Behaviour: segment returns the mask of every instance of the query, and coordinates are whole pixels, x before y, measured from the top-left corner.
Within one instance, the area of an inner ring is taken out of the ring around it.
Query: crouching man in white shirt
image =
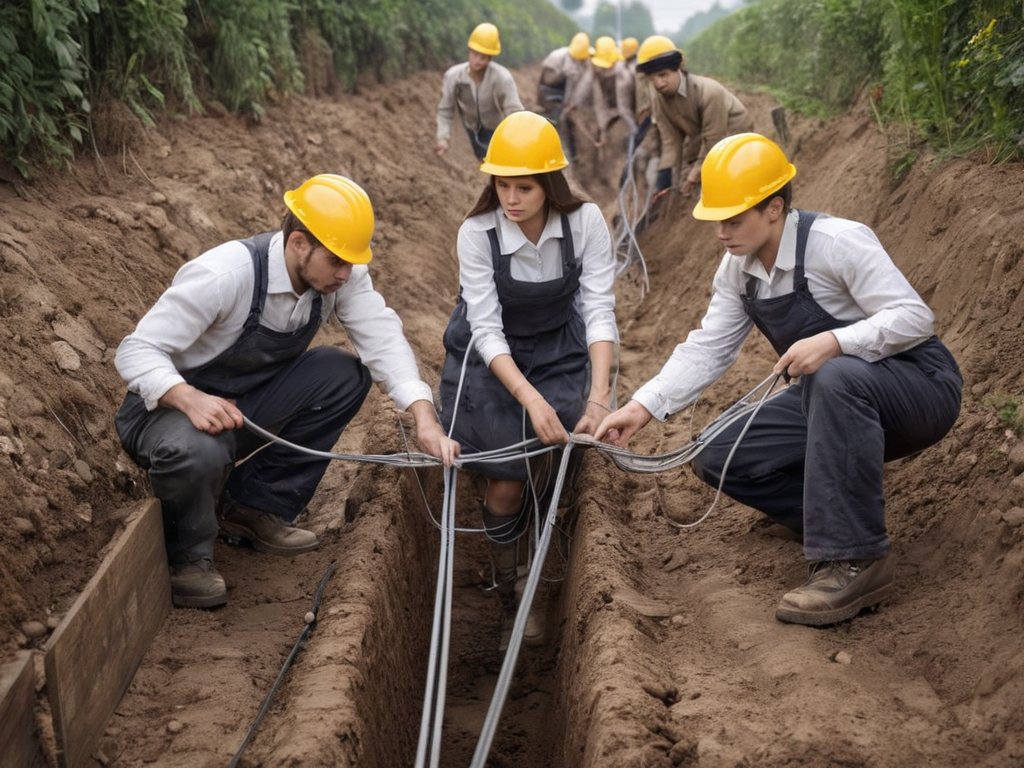
[[[313,495],[330,461],[272,443],[235,468],[235,461],[248,456],[267,441],[243,427],[243,417],[289,442],[327,453],[362,405],[373,381],[382,382],[396,406],[413,414],[420,448],[451,465],[460,446],[446,437],[438,422],[429,385],[422,381],[399,318],[374,289],[367,269],[375,220],[369,197],[357,184],[342,176],[321,173],[284,195],[287,212],[281,230],[219,245],[180,267],[171,285],[119,346],[114,362],[129,390],[115,418],[122,445],[135,462],[148,471],[154,495],[161,501],[174,606],[212,608],[227,602],[226,584],[213,565],[214,541],[220,529],[261,551],[290,557],[318,547],[316,534],[291,525]],[[332,346],[308,347],[320,326],[334,317],[343,325],[359,357]]]
[[[791,184],[797,171],[777,145],[759,134],[745,133],[722,139],[709,151],[701,170],[701,199],[693,211],[695,218],[718,222],[718,236],[727,251],[716,274],[710,303],[700,328],[692,331],[655,377],[641,387],[627,404],[604,419],[594,437],[622,446],[653,417],[662,420],[687,406],[734,362],[751,328],[757,325],[780,355],[773,372],[799,378],[799,383],[763,403],[729,461],[729,455],[748,420],[742,418],[710,440],[692,464],[697,476],[717,488],[725,471],[724,492],[793,530],[802,540],[810,571],[806,583],[784,595],[775,612],[780,621],[819,626],[847,620],[887,599],[894,589],[894,565],[884,517],[883,462],[914,454],[942,439],[958,417],[963,380],[954,358],[934,334],[934,315],[890,258],[870,228],[857,222],[791,209]]]

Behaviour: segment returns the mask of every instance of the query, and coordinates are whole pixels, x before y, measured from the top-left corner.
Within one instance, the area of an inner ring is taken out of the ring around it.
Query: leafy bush
[[[1024,4],[1014,0],[782,0],[757,0],[718,22],[689,43],[687,53],[693,70],[772,90],[786,104],[821,114],[846,109],[865,87],[871,87],[880,117],[913,125],[935,147],[960,154],[984,147],[993,161],[1024,157]]]
[[[98,8],[97,0],[35,0],[30,3],[0,6],[0,143],[4,159],[26,176],[31,163],[24,153],[34,145],[51,164],[66,162],[72,155],[72,142],[81,144],[90,105],[82,90],[86,74],[86,65],[81,56],[79,29]]]

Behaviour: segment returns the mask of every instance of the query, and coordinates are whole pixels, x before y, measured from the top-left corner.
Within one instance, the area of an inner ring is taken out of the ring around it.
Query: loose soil
[[[714,498],[685,468],[654,475],[626,474],[596,451],[587,451],[574,497],[559,521],[541,592],[548,616],[548,643],[522,652],[488,765],[498,766],[987,766],[1024,765],[1024,657],[1020,653],[1024,604],[1024,447],[1005,419],[1022,393],[1024,167],[987,165],[982,157],[940,161],[923,153],[902,179],[891,174],[908,149],[902,136],[886,136],[864,104],[828,122],[788,115],[797,205],[868,222],[936,314],[938,331],[959,360],[965,379],[963,414],[940,444],[886,468],[888,519],[899,570],[896,597],[881,610],[825,630],[783,625],[773,618],[777,598],[804,578],[800,545],[777,536],[757,512],[725,499],[694,529],[671,525],[699,519]],[[442,333],[457,291],[454,233],[483,182],[461,133],[443,158],[433,155],[434,110],[442,74],[433,72],[335,98],[289,100],[255,124],[214,112],[141,131],[110,113],[100,155],[85,152],[70,171],[0,185],[0,662],[29,647],[37,655],[149,488],[146,478],[121,451],[111,420],[124,391],[112,355],[183,262],[216,244],[277,226],[283,192],[319,171],[347,174],[368,189],[378,216],[372,279],[403,320],[427,381],[438,381]],[[332,562],[317,622],[244,755],[240,765],[384,768],[413,764],[422,712],[438,548],[439,473],[338,460],[332,464],[303,521],[322,538],[319,551],[285,560],[217,542],[216,561],[229,586],[229,605],[217,611],[174,610],[165,622],[92,757],[95,766],[223,767],[233,758],[304,625],[314,592]],[[654,373],[703,313],[720,253],[712,227],[689,216],[691,201],[673,198],[641,237],[651,288],[642,298],[636,268],[622,275],[617,288],[622,333],[619,402]],[[498,601],[488,587],[486,547],[477,534],[456,536],[455,609],[442,765],[468,766],[500,666]],[[695,430],[770,374],[774,354],[753,335],[736,365],[704,395],[694,412],[648,426],[630,447],[645,455],[686,445]],[[376,390],[336,447],[349,455],[399,451],[412,425]],[[584,143],[574,178],[613,217],[620,158]],[[468,529],[478,525],[478,482],[461,478],[457,522]],[[774,136],[769,96],[745,93],[760,131]],[[49,763],[56,764],[43,685],[36,712]],[[527,107],[532,104],[536,67],[515,73]],[[330,329],[317,342],[347,345],[343,332]]]

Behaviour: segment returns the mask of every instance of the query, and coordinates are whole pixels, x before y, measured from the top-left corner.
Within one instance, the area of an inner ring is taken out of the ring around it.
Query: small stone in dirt
[[[306,624],[312,624],[316,620],[316,616],[314,612],[309,611],[304,615],[304,620]]]
[[[35,528],[33,523],[28,519],[20,517],[12,517],[12,523],[15,531],[24,536],[29,536],[35,534]]]
[[[78,355],[70,344],[65,341],[60,341],[50,344],[58,367],[65,371],[78,371],[81,367],[81,361]]]
[[[1018,507],[1012,507],[1002,515],[1003,521],[1012,527],[1018,527],[1024,524],[1024,508]]]
[[[97,752],[92,755],[93,759],[97,761],[100,765],[105,766],[109,765],[111,761],[109,757],[101,750],[97,750]]]
[[[745,641],[738,643],[737,648],[741,651],[746,651],[751,649],[751,648],[755,647],[756,643],[749,641]]]
[[[1016,474],[1024,471],[1024,443],[1018,443],[1009,450],[1008,457],[1008,461],[1012,471]]]
[[[93,478],[93,473],[88,463],[80,459],[76,459],[74,462],[74,469],[81,479],[87,483],[91,482]]]
[[[49,615],[46,620],[46,625],[49,630],[55,630],[60,624],[62,618],[58,615]]]
[[[641,688],[649,695],[662,701],[667,707],[679,701],[679,692],[676,686],[659,682],[649,682],[641,684]]]
[[[832,661],[839,664],[848,665],[852,664],[852,655],[846,651],[839,651],[832,656]]]
[[[682,614],[676,614],[671,617],[671,624],[676,627],[689,625],[689,621],[688,617]]]
[[[171,720],[166,724],[166,729],[169,734],[175,735],[181,733],[184,729],[184,725],[179,721],[175,720]]]
[[[32,620],[34,621],[27,621],[21,625],[21,630],[28,640],[34,640],[46,635],[48,631],[46,625],[42,622]]]

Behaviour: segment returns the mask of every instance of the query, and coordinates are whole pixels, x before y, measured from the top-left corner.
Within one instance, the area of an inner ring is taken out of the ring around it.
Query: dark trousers
[[[478,131],[474,131],[467,127],[465,129],[474,153],[478,159],[482,161],[485,158],[494,130],[482,127]]]
[[[238,502],[292,521],[309,502],[329,463],[329,459],[316,458],[274,442],[234,469],[234,461],[244,458],[267,441],[244,428],[213,435],[197,430],[183,412],[162,407],[148,413],[141,398],[129,393],[114,419],[124,448],[137,464],[148,471],[154,495],[161,501],[168,558],[172,565],[212,555],[218,526],[215,509],[224,490]],[[250,421],[288,441],[318,451],[329,452],[366,397],[372,382],[369,372],[355,356],[334,347],[326,346],[307,350],[265,384],[237,399],[237,406]]]
[[[722,491],[803,535],[805,554],[808,561],[880,558],[890,547],[885,523],[883,488],[883,463],[918,452],[940,440],[954,424],[960,409],[962,378],[950,353],[937,340],[926,349],[912,351],[914,360],[898,355],[872,364],[850,355],[827,361],[818,371],[763,404],[728,466]],[[717,489],[726,459],[748,419],[742,418],[714,438],[691,464],[698,477]]]

